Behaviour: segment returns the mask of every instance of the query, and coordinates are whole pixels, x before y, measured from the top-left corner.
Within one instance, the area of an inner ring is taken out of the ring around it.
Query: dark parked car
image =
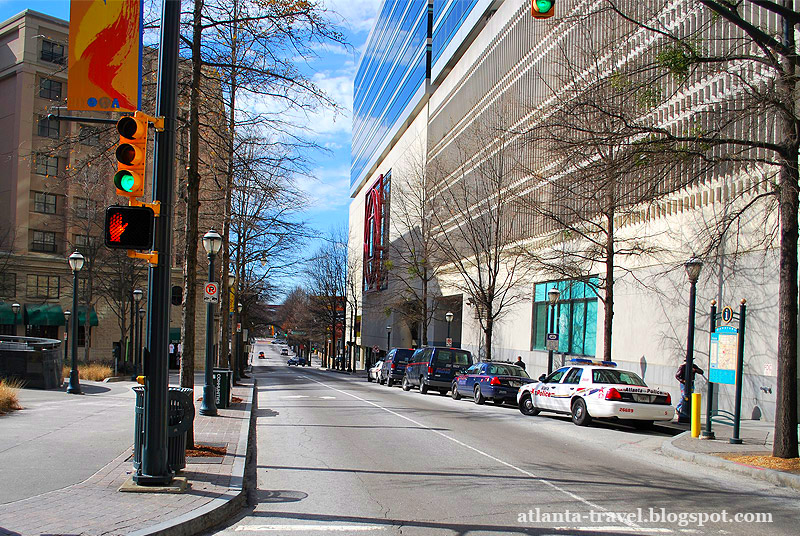
[[[405,373],[406,366],[414,353],[414,349],[403,349],[395,348],[390,351],[385,360],[379,376],[379,383],[388,385],[390,388],[395,382],[400,383]]]
[[[472,366],[453,380],[451,392],[452,398],[457,400],[464,396],[472,396],[476,404],[483,404],[487,399],[491,399],[496,405],[501,405],[505,402],[516,403],[518,392],[521,386],[533,382],[524,369],[514,364],[501,362],[483,362]]]
[[[407,366],[402,385],[406,392],[417,385],[422,393],[426,393],[430,389],[438,389],[442,396],[448,392],[455,377],[461,373],[473,364],[473,356],[469,351],[445,347],[424,347],[416,350]]]
[[[296,357],[292,357],[287,361],[287,365],[292,366],[292,365],[297,366],[299,366],[299,359]]]

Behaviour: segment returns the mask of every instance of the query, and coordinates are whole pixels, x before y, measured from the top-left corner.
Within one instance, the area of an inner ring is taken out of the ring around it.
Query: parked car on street
[[[402,382],[402,386],[405,391],[409,391],[413,387],[419,387],[420,393],[425,394],[430,389],[437,389],[444,396],[451,387],[454,378],[475,363],[472,354],[468,351],[460,349],[444,347],[425,347],[416,350],[407,366]]]
[[[381,369],[383,365],[383,360],[380,360],[368,370],[367,379],[368,382],[372,382],[373,380],[378,381],[379,376]]]
[[[383,363],[383,366],[379,375],[379,383],[388,385],[390,387],[395,383],[400,383],[405,373],[406,366],[410,359],[414,353],[414,349],[404,349],[394,348],[388,354]]]
[[[533,382],[524,369],[511,363],[501,362],[485,362],[473,365],[462,374],[458,375],[453,381],[451,388],[451,395],[453,399],[457,400],[464,396],[472,396],[476,404],[484,404],[487,399],[491,399],[495,405],[501,405],[506,402],[517,403],[517,394],[521,386]]]
[[[280,355],[284,356],[288,356],[288,349],[286,348],[282,348],[280,352]]]
[[[623,420],[638,427],[647,427],[655,421],[671,421],[675,412],[669,393],[648,387],[636,373],[616,368],[616,363],[595,361],[587,359],[573,359],[571,365],[560,368],[548,376],[542,375],[537,383],[526,384],[518,392],[518,407],[524,415],[536,415],[543,411],[572,415],[572,422],[582,427],[590,424],[593,418],[610,418]]]
[[[299,365],[299,359],[296,357],[292,357],[288,360],[287,361],[287,365],[292,366],[292,365],[297,366]]]

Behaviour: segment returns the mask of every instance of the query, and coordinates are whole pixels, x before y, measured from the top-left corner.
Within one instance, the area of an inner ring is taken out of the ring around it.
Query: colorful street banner
[[[118,111],[134,111],[140,108],[141,100],[141,56],[143,3],[139,0],[71,0],[70,16],[68,91],[67,106],[69,110]]]

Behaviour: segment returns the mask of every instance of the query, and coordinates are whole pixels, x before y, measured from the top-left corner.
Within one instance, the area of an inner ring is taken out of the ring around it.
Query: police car
[[[555,371],[548,376],[542,375],[537,383],[523,385],[518,392],[517,399],[519,410],[526,415],[537,415],[542,411],[569,414],[576,425],[585,426],[591,423],[592,418],[612,418],[624,420],[637,427],[647,427],[655,421],[668,421],[673,419],[675,411],[669,393],[648,387],[636,373],[615,368],[616,363],[583,359],[573,359],[570,364]]]

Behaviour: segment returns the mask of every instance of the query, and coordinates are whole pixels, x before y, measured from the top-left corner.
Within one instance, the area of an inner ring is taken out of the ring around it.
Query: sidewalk
[[[167,534],[174,535],[194,534],[225,520],[245,503],[244,478],[252,412],[253,380],[244,380],[240,386],[234,387],[233,396],[243,399],[227,409],[220,409],[217,417],[195,416],[195,444],[226,444],[227,454],[221,459],[198,458],[195,462],[187,457],[187,467],[178,474],[187,477],[190,487],[183,493],[121,493],[118,488],[132,475],[132,446],[88,479],[78,484],[0,506],[0,535],[115,535],[130,534],[138,536]],[[91,440],[91,431],[85,430],[87,439]]]
[[[773,443],[774,423],[762,421],[742,420],[740,427],[740,437],[743,441],[741,445],[732,444],[728,441],[732,437],[733,427],[715,423],[713,430],[717,439],[705,440],[692,438],[689,430],[665,441],[662,446],[662,453],[672,457],[706,466],[718,468],[745,475],[756,479],[765,480],[779,486],[792,488],[800,491],[800,473],[764,468],[728,459],[738,456],[771,456]]]

